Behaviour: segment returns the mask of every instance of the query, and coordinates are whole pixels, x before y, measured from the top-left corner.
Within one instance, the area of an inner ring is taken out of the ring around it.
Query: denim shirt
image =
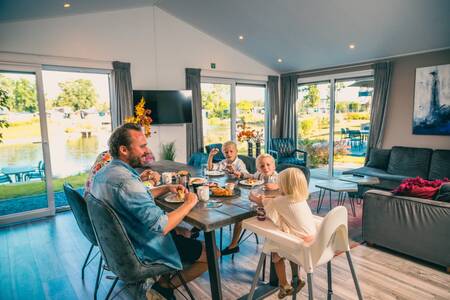
[[[106,202],[112,207],[119,217],[136,251],[138,257],[143,261],[147,261],[153,263],[161,263],[175,269],[181,270],[182,266],[181,261],[173,240],[170,234],[163,235],[162,232],[168,221],[168,217],[155,203],[153,197],[141,180],[138,172],[126,163],[118,159],[113,159],[109,164],[104,167],[95,175],[91,188],[91,192],[93,196]]]

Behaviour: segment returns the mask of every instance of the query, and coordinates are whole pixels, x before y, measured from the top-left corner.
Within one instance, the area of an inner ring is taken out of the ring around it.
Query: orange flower
[[[132,116],[125,118],[125,122],[128,123],[133,123],[141,125],[144,129],[144,133],[147,138],[151,135],[151,124],[153,120],[150,116],[151,112],[151,110],[147,109],[145,109],[145,100],[143,96],[140,101],[135,107],[135,115],[134,117]]]

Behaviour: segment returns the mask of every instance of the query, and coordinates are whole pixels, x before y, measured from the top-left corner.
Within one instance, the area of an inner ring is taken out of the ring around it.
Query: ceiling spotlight
[[[277,61],[279,62],[277,63],[282,63],[284,61],[280,58],[279,57]]]
[[[64,3],[63,7],[66,8],[68,8],[72,5],[69,3]]]
[[[355,49],[355,44],[349,44],[348,48],[349,47],[351,49]]]
[[[242,35],[240,35],[239,38],[239,40],[244,40],[244,36]]]

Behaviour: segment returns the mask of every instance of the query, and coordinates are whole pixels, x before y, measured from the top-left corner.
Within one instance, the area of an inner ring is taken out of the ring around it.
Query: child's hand
[[[217,148],[213,148],[210,152],[209,156],[215,156],[218,152],[219,154],[219,149]]]
[[[262,205],[263,195],[261,194],[256,194],[252,191],[251,193],[250,191],[249,197],[250,201],[251,201],[257,204]]]
[[[277,183],[266,183],[265,186],[266,190],[275,190],[279,189],[279,187]]]

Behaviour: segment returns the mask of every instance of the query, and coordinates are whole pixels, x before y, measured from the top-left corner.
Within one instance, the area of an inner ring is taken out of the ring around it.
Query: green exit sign
[[[211,63],[210,65],[211,69],[216,69],[216,63]]]

